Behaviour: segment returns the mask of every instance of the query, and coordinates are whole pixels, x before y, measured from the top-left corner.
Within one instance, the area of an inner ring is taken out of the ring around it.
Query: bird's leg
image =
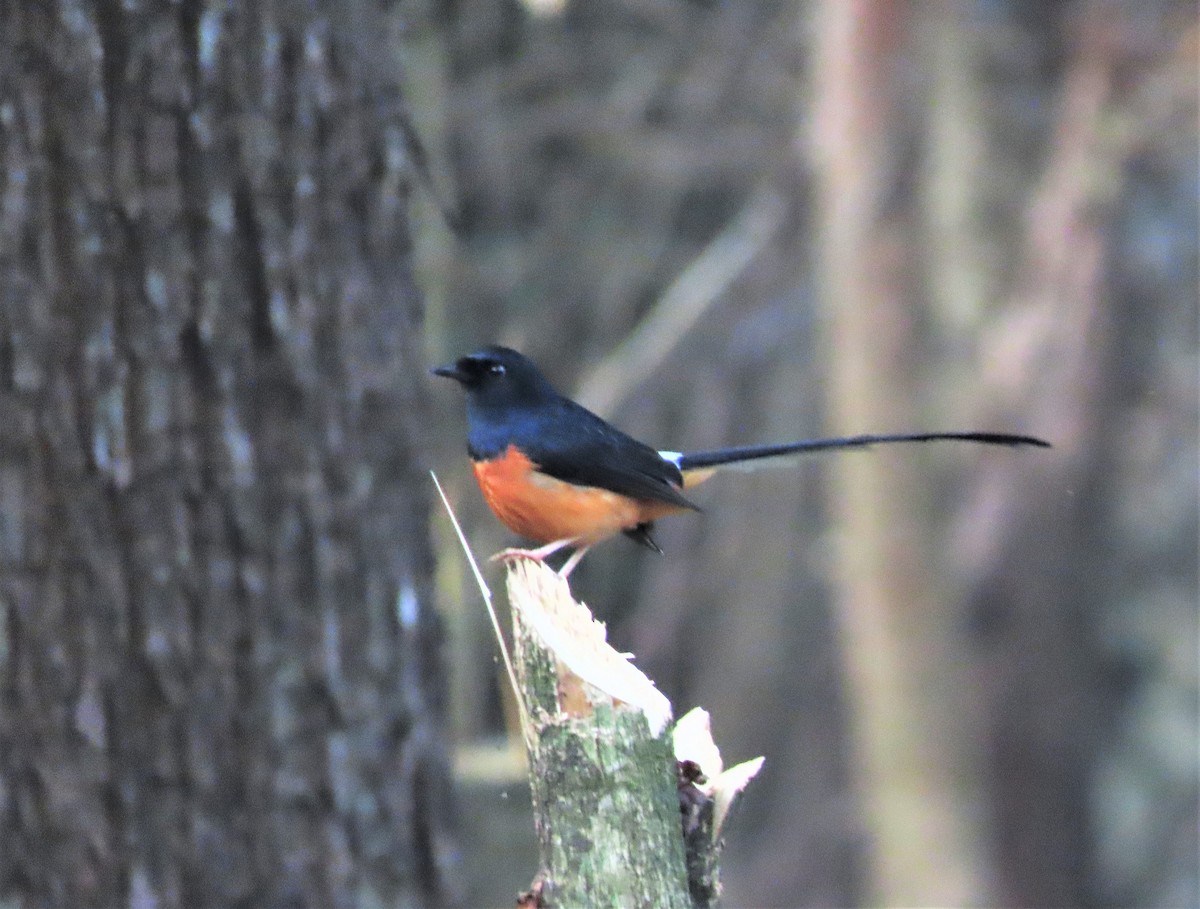
[[[533,549],[509,548],[503,550],[490,557],[489,561],[501,561],[506,563],[518,558],[525,558],[536,561],[543,561],[549,556],[575,543],[578,538],[573,537],[554,541]]]
[[[578,544],[579,537],[573,537],[551,542],[534,549],[508,548],[490,557],[489,561],[501,561],[506,563],[518,558],[525,558],[537,561],[542,561],[560,550]],[[559,576],[566,579],[591,547],[591,543],[577,547],[558,572]]]
[[[578,547],[571,555],[558,572],[559,576],[564,579],[568,578],[571,572],[579,563],[583,557],[591,549],[591,544]]]

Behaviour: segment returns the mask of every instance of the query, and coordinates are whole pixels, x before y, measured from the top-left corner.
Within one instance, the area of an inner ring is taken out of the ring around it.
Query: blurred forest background
[[[699,703],[713,712],[716,737],[729,759],[768,758],[729,837],[728,905],[1197,905],[1197,877],[1197,370],[1198,40],[1195,4],[1152,2],[689,2],[674,0],[429,5],[405,36],[406,71],[440,192],[462,212],[462,243],[423,217],[417,242],[431,308],[430,346],[442,360],[495,340],[524,350],[565,390],[650,444],[674,450],[862,431],[985,427],[1038,434],[1054,441],[1052,452],[983,451],[951,446],[836,455],[791,472],[725,476],[696,491],[705,513],[662,522],[663,558],[616,540],[588,555],[572,585],[681,711]],[[454,731],[461,745],[494,728],[500,696],[488,635],[451,543],[439,559],[453,614]],[[436,389],[443,447],[436,461],[482,555],[511,539],[483,509],[462,458],[462,411],[456,388]],[[520,826],[487,787],[487,748],[462,752],[469,813],[499,823],[504,844]],[[500,901],[529,866],[506,853],[480,897]],[[481,832],[466,856],[496,851]]]
[[[991,428],[1048,437],[1053,450],[1016,452],[944,445],[817,457],[796,470],[719,477],[696,492],[704,512],[663,522],[660,557],[618,539],[595,550],[572,583],[681,712],[704,705],[728,762],[767,757],[728,836],[727,905],[1200,906],[1200,450],[1199,27],[1195,3],[1160,0],[557,0],[262,3],[55,1],[0,4],[0,702],[0,903],[42,907],[508,905],[536,871],[533,831],[510,704],[482,609],[427,479],[435,466],[481,555],[512,542],[484,508],[465,463],[462,396],[426,368],[491,341],[522,348],[562,388],[646,442],[677,450],[867,431]]]

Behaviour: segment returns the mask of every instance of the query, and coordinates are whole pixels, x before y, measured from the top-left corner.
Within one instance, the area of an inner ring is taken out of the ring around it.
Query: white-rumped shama
[[[507,549],[499,557],[524,556],[541,560],[562,548],[575,547],[559,574],[566,577],[593,544],[621,532],[655,551],[660,551],[649,534],[654,521],[670,513],[698,509],[681,492],[705,479],[718,468],[835,449],[858,448],[887,443],[955,440],[995,445],[1050,447],[1048,442],[1029,436],[987,432],[939,432],[853,436],[687,453],[656,450],[632,438],[582,406],[559,393],[528,358],[507,347],[487,346],[450,364],[433,368],[432,373],[459,381],[467,393],[468,449],[476,478],[490,509],[513,532],[543,545],[533,550]]]

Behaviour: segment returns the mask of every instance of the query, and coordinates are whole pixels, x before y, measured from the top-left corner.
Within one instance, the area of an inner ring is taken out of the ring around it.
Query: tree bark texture
[[[76,3],[64,1],[0,6],[0,616],[0,895],[28,906],[337,906],[434,904],[448,898],[441,881],[448,844],[437,624],[430,610],[425,477],[415,454],[423,407],[419,391],[421,304],[410,274],[406,202],[410,171],[398,75],[382,49],[392,21],[387,9],[365,4]]]
[[[625,906],[690,907],[673,745],[669,727],[670,705],[651,683],[605,643],[584,606],[574,601],[566,582],[544,564],[519,562],[510,569],[506,586],[513,606],[514,663],[523,701],[533,803],[542,865],[534,889],[552,906],[620,909]]]

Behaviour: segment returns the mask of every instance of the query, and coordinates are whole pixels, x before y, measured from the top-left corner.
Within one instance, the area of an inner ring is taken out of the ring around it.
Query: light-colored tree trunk
[[[895,905],[969,905],[987,901],[977,769],[960,728],[970,676],[957,661],[956,624],[943,595],[933,584],[926,508],[929,489],[911,451],[900,458],[882,450],[867,457],[846,456],[832,465],[832,514],[838,531],[836,576],[844,662],[848,675],[860,793],[872,849],[873,901]],[[867,0],[829,0],[817,7],[815,35],[815,107],[810,139],[817,190],[818,278],[828,354],[830,428],[836,435],[922,426],[914,396],[916,250],[900,184],[908,178],[895,156],[900,146],[894,88],[895,47],[905,40],[908,4]]]

